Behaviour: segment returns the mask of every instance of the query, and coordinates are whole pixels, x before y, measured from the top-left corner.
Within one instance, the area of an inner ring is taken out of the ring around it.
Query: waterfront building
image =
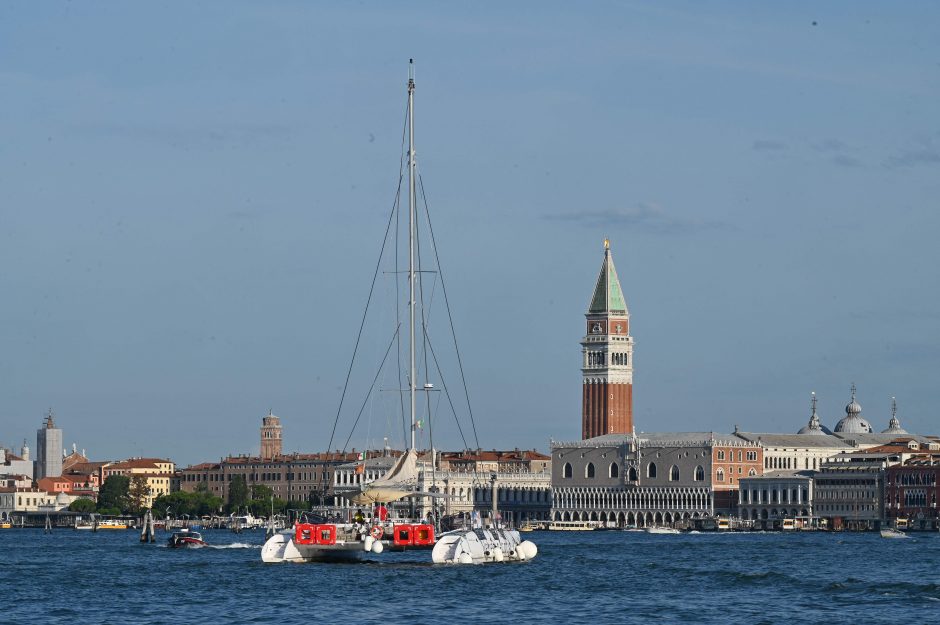
[[[878,448],[841,454],[823,463],[814,478],[814,499],[816,515],[821,518],[824,526],[834,530],[859,530],[880,529],[884,515],[885,473],[887,468],[903,461],[904,455],[897,446],[890,445],[885,448]]]
[[[289,501],[301,501],[324,505],[332,495],[333,471],[336,466],[358,459],[359,453],[354,451],[342,453],[337,451],[313,454],[284,454],[268,459],[246,455],[226,457],[215,463],[203,463],[184,468],[178,472],[174,481],[182,491],[193,492],[202,487],[227,501],[229,485],[235,476],[243,476],[248,486],[263,485],[270,488],[276,497]],[[379,456],[382,452],[368,452],[369,457]]]
[[[756,476],[742,478],[740,482],[738,506],[741,520],[752,522],[753,527],[769,530],[782,528],[783,519],[795,520],[794,527],[810,527],[814,525],[813,495],[815,470],[775,470]]]
[[[4,448],[0,448],[0,475],[26,475],[33,480],[35,467],[33,462],[30,458],[30,452],[29,447],[24,443],[18,456],[11,451]]]
[[[630,317],[626,302],[610,251],[609,242],[605,240],[603,260],[585,318],[586,330],[581,342],[582,350],[582,440],[608,434],[628,434],[633,431],[632,387],[633,381],[633,340],[630,334]]]
[[[458,473],[541,473],[550,472],[551,464],[551,456],[543,454],[535,450],[516,450],[467,450],[451,452],[440,452],[437,457],[438,469],[442,471],[452,471]]]
[[[63,492],[57,493],[48,493],[42,489],[31,487],[27,488],[15,487],[0,487],[0,521],[11,521],[15,513],[38,512],[54,512],[63,510],[69,506],[73,498]]]
[[[940,517],[938,517],[938,498],[940,498],[940,453],[935,452],[918,453],[900,463],[887,468],[885,482],[885,516],[889,523],[896,526],[901,525],[900,521],[910,529],[921,530],[937,530],[940,526]]]
[[[735,514],[737,506],[737,491],[741,478],[763,474],[762,447],[734,436],[703,432],[641,433],[634,436],[607,435],[572,443],[552,442],[552,519],[558,521],[593,521],[611,526],[637,526],[689,524],[698,519]]]
[[[856,449],[852,444],[841,438],[830,434],[789,434],[744,432],[736,429],[732,435],[747,442],[762,447],[765,472],[785,470],[794,471],[818,470],[822,463],[836,455]]]
[[[54,477],[62,474],[62,430],[55,426],[53,413],[51,408],[43,422],[43,426],[37,432],[37,458],[33,474],[36,481],[45,477]]]
[[[101,484],[111,475],[123,475],[128,477],[132,480],[136,478],[143,478],[147,486],[147,493],[144,499],[144,507],[149,508],[153,506],[153,500],[161,495],[170,494],[171,478],[174,473],[175,466],[173,462],[167,459],[151,458],[133,458],[123,461],[104,464],[101,469]]]
[[[880,464],[861,464],[846,462],[826,462],[815,478],[816,513],[823,520],[825,526],[835,530],[847,529],[852,530],[880,529],[881,518],[884,466]]]

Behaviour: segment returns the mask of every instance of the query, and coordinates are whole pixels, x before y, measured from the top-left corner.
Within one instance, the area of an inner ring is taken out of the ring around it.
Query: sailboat
[[[431,550],[434,563],[470,563],[522,561],[535,557],[537,549],[531,541],[521,541],[518,531],[493,527],[453,531],[436,536],[435,526],[430,523],[375,518],[370,520],[358,518],[351,522],[338,522],[307,517],[290,528],[274,534],[264,545],[261,553],[263,562],[305,562],[331,560],[358,560],[385,552],[419,549]],[[416,292],[416,280],[420,271],[416,264],[417,230],[414,133],[414,83],[413,60],[409,65],[407,121],[408,140],[409,254],[408,266],[409,354],[408,393],[410,401],[410,444],[405,452],[383,476],[370,482],[364,481],[353,493],[344,493],[342,497],[356,504],[375,508],[407,498],[442,497],[438,492],[420,492],[416,432],[419,426],[416,414],[418,387],[416,357],[416,310],[419,305]],[[434,387],[426,383],[421,390],[427,392]]]

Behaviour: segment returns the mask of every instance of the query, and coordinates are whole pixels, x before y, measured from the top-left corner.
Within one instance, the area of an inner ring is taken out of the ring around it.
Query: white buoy
[[[384,547],[382,541],[374,541],[374,542],[371,548],[372,552],[376,554],[380,554],[384,551]]]
[[[364,551],[371,551],[375,542],[374,538],[370,535],[367,535],[365,538],[363,545],[364,545]]]
[[[472,556],[466,552],[462,552],[458,557],[458,564],[472,564],[473,562]]]
[[[526,540],[521,543],[517,548],[517,550],[522,556],[523,554],[525,560],[530,560],[535,558],[538,552],[538,548],[532,541]]]
[[[493,558],[495,562],[504,562],[504,555],[502,550],[499,546],[493,549]]]

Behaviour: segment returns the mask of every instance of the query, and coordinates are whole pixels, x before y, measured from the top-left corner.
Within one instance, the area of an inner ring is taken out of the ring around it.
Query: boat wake
[[[216,549],[259,549],[263,546],[258,544],[242,543],[231,543],[233,544],[219,545],[208,545],[209,548]]]

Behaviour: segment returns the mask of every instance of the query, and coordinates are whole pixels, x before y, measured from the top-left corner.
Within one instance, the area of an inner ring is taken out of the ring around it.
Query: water
[[[339,625],[461,623],[749,623],[891,623],[940,621],[940,536],[923,534],[907,540],[885,540],[877,534],[803,533],[660,535],[626,532],[537,532],[526,535],[539,544],[539,557],[529,563],[457,567],[429,565],[430,553],[384,554],[365,564],[261,564],[262,532],[203,531],[203,535],[214,547],[191,550],[139,544],[133,531],[91,533],[60,529],[47,536],[39,530],[0,530],[0,623],[7,625],[73,622],[154,624],[192,622],[282,623],[299,622],[334,623]]]

